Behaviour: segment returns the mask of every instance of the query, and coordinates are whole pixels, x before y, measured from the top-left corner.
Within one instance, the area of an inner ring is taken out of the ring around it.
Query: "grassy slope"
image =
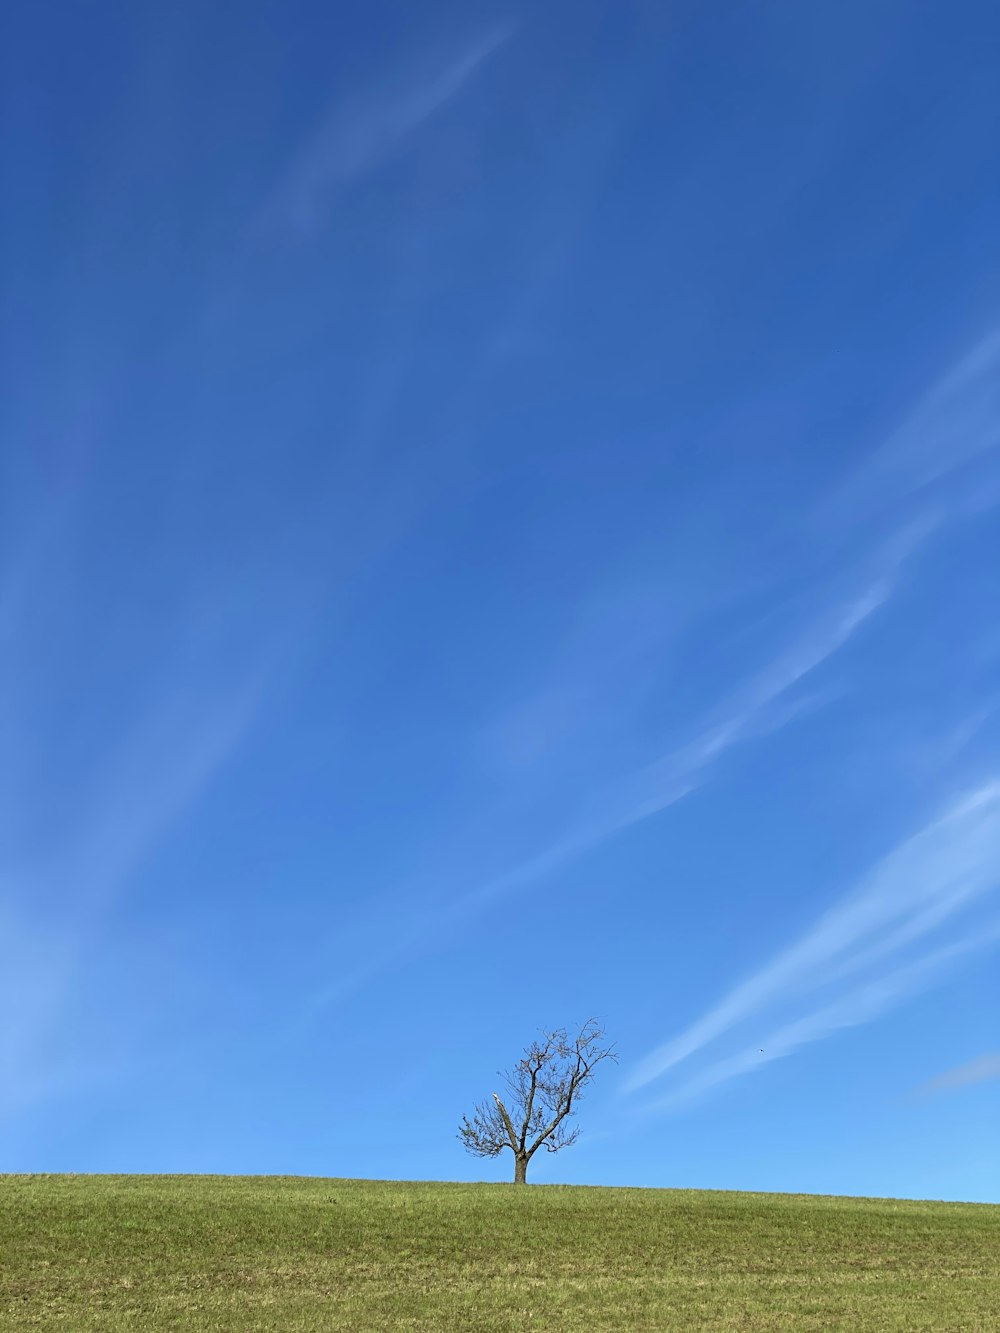
[[[233,1331],[294,1330],[674,1330],[995,1330],[1000,1328],[1000,1206],[627,1189],[373,1182],[289,1178],[0,1176],[0,1329]]]

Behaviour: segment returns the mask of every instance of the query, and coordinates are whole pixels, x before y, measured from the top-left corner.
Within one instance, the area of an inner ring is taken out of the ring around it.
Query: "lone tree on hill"
[[[606,1034],[596,1019],[589,1019],[573,1037],[564,1029],[542,1032],[542,1039],[531,1042],[512,1071],[500,1074],[508,1090],[508,1106],[495,1091],[491,1100],[476,1105],[472,1117],[463,1117],[458,1136],[468,1151],[477,1157],[495,1158],[508,1147],[514,1155],[514,1184],[525,1184],[528,1163],[540,1146],[553,1153],[576,1142],[580,1128],[566,1125],[601,1060],[618,1060],[613,1048],[605,1044]]]

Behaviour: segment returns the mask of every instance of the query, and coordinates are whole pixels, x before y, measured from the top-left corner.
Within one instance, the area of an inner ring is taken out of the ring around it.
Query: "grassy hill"
[[[997,1330],[1000,1326],[1000,1206],[664,1190],[375,1182],[297,1178],[0,1176],[0,1330],[204,1331],[361,1330],[693,1330]]]

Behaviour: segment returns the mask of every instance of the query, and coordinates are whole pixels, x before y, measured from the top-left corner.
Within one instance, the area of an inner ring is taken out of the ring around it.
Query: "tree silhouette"
[[[510,1072],[501,1072],[507,1091],[507,1103],[497,1094],[476,1106],[471,1117],[463,1117],[458,1136],[468,1151],[477,1157],[497,1157],[508,1147],[514,1155],[514,1184],[525,1184],[528,1163],[541,1146],[553,1153],[576,1142],[580,1127],[568,1125],[585,1087],[592,1081],[597,1065],[606,1059],[617,1060],[613,1047],[606,1045],[606,1034],[596,1019],[589,1019],[573,1037],[564,1029],[543,1032],[541,1039],[532,1042]]]

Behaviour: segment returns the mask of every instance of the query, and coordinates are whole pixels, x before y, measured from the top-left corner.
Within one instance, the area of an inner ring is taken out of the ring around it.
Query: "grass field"
[[[0,1327],[4,1330],[191,1330],[503,1330],[950,1330],[1000,1330],[1000,1210],[998,1206],[710,1192],[568,1187],[371,1182],[297,1178],[0,1176]]]

